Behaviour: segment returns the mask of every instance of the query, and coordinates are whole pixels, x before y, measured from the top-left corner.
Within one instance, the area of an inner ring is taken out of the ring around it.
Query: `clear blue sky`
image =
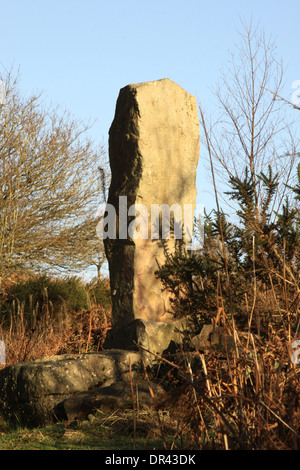
[[[300,4],[298,0],[205,0],[25,0],[0,0],[0,73],[14,66],[16,71],[20,67],[21,87],[25,93],[44,91],[50,102],[61,105],[79,119],[98,119],[90,133],[95,142],[107,144],[108,132],[113,117],[119,89],[128,84],[168,77],[196,96],[207,107],[211,101],[210,89],[214,86],[220,74],[219,70],[226,62],[229,53],[239,41],[238,31],[241,27],[240,17],[250,20],[264,28],[267,35],[271,35],[278,45],[278,54],[287,66],[285,96],[288,100],[294,91],[291,86],[293,81],[300,80],[299,35]],[[207,178],[202,170],[201,155],[198,170],[198,202],[210,207],[212,192],[206,182]]]

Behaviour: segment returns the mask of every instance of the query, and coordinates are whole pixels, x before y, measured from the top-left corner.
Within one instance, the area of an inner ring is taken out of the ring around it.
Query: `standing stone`
[[[122,327],[137,319],[154,322],[162,321],[167,318],[170,307],[169,293],[162,290],[162,284],[154,273],[165,261],[166,250],[173,252],[178,241],[173,238],[163,240],[151,236],[151,204],[166,204],[170,207],[174,204],[179,204],[183,212],[184,204],[192,205],[194,211],[196,200],[196,172],[199,155],[199,122],[196,99],[175,83],[168,79],[129,85],[121,89],[117,101],[114,119],[109,132],[109,154],[112,178],[107,202],[116,209],[116,239],[107,238],[104,240],[106,253],[109,265],[112,297],[112,328]],[[129,217],[124,233],[124,217],[132,204],[141,204],[146,207],[149,215],[147,233],[149,238],[131,238],[127,235],[127,228],[139,217]],[[120,229],[123,237],[119,237]]]

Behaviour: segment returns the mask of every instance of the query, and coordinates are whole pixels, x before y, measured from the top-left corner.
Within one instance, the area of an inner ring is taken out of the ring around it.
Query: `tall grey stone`
[[[137,319],[156,322],[167,319],[170,306],[169,293],[162,291],[162,286],[155,273],[159,266],[165,262],[165,255],[167,250],[174,252],[176,241],[173,237],[164,240],[151,237],[151,216],[148,220],[148,238],[136,238],[124,237],[130,224],[139,216],[128,218],[128,223],[124,229],[121,214],[125,215],[130,206],[141,204],[146,208],[150,216],[153,205],[167,204],[170,208],[174,203],[180,206],[183,215],[184,205],[191,205],[194,211],[196,200],[196,172],[199,155],[199,120],[196,99],[175,83],[167,78],[161,80],[129,85],[121,89],[117,100],[115,114],[109,133],[109,155],[112,178],[107,202],[116,209],[116,239],[108,238],[104,240],[106,253],[109,265],[112,297],[112,319],[113,327],[121,327]],[[122,203],[126,199],[119,196],[127,196],[127,207]],[[119,237],[120,229],[124,238]]]

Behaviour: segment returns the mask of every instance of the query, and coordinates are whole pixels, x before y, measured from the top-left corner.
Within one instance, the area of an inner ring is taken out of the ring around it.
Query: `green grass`
[[[156,422],[152,414],[143,412],[138,415],[134,425],[132,412],[126,411],[106,414],[98,411],[95,416],[89,416],[90,419],[84,421],[73,423],[65,423],[61,422],[43,427],[32,429],[12,427],[0,417],[0,450],[118,450],[146,450],[163,449],[164,445]]]

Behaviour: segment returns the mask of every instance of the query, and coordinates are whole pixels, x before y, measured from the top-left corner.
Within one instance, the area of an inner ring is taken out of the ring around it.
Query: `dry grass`
[[[263,299],[259,291],[256,300],[256,309],[251,310],[251,301],[247,307],[254,314],[249,317],[248,326],[237,327],[230,316],[226,316],[224,309],[214,320],[234,342],[234,347],[221,350],[179,350],[174,357],[159,357],[159,370],[165,372],[160,376],[169,389],[164,398],[157,403],[154,396],[154,408],[148,412],[142,411],[136,405],[133,414],[120,412],[101,418],[101,427],[110,429],[111,437],[116,432],[129,433],[135,437],[142,434],[147,438],[159,438],[166,449],[201,449],[300,450],[300,368],[292,359],[292,342],[296,339],[291,332],[292,315],[278,309],[276,302],[271,303],[270,298]],[[106,333],[110,325],[110,311],[96,305],[79,313],[64,312],[59,322],[52,320],[59,318],[58,311],[53,315],[52,307],[49,302],[44,308],[44,314],[40,320],[29,324],[25,317],[23,305],[17,304],[8,324],[0,326],[0,336],[6,343],[7,364],[36,359],[50,355],[101,350]],[[264,321],[263,310],[268,307],[268,322]]]
[[[271,327],[265,336],[260,336],[244,331],[240,331],[236,329],[226,332],[235,338],[235,348],[222,351],[195,351],[188,354],[182,351],[177,354],[174,365],[169,367],[168,376],[172,378],[172,389],[159,404],[157,409],[169,409],[174,416],[180,420],[181,437],[185,443],[185,448],[200,449],[296,450],[300,449],[300,368],[291,361],[291,345],[286,330],[273,331]]]
[[[0,325],[0,338],[5,342],[6,350],[6,365],[25,361],[34,360],[48,356],[69,353],[81,353],[101,350],[103,342],[105,338],[107,330],[110,326],[110,311],[99,305],[92,305],[89,310],[83,310],[79,312],[53,312],[53,307],[50,302],[43,305],[43,314],[37,321],[33,315],[30,315],[30,322],[24,313],[24,305],[17,302],[11,314],[9,322]]]

